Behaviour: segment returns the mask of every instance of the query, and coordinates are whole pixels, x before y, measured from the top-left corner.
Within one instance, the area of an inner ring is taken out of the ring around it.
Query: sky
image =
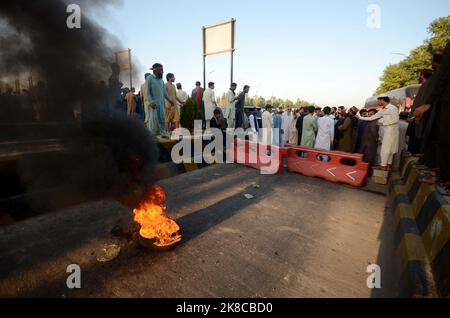
[[[294,100],[299,98],[321,105],[363,105],[366,99],[371,96],[379,85],[379,78],[387,65],[398,62],[405,57],[396,53],[407,54],[428,37],[427,28],[433,20],[450,14],[450,0],[444,0],[283,0],[233,0],[223,1],[171,0],[123,0],[121,5],[95,15],[96,21],[121,40],[124,47],[132,50],[133,61],[138,61],[136,67],[142,78],[135,78],[135,82],[142,82],[144,73],[155,62],[163,63],[165,72],[175,73],[176,81],[183,83],[183,89],[190,92],[197,80],[203,80],[202,27],[236,18],[236,49],[234,57],[234,79],[240,91],[244,85],[251,85],[250,95],[260,95],[266,98],[273,96]],[[230,54],[207,57],[206,64],[207,81],[216,82],[216,97],[227,91],[230,81]],[[380,8],[379,28],[369,27],[368,20],[372,22],[373,11],[367,12],[372,3]]]

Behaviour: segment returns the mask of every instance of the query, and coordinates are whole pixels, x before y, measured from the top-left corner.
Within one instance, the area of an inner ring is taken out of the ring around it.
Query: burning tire
[[[156,252],[163,252],[171,250],[175,248],[181,243],[181,239],[169,245],[157,245],[156,242],[157,242],[156,238],[151,238],[153,239],[146,238],[139,235],[139,245],[145,248]],[[178,232],[173,235],[177,235],[181,237],[181,231]]]
[[[165,251],[170,250],[177,246],[181,241],[181,230],[177,223],[166,215],[165,201],[166,197],[164,191],[161,187],[156,185],[150,189],[149,193],[145,200],[133,211],[135,215],[134,220],[141,225],[139,232],[139,242],[141,246],[156,251]]]

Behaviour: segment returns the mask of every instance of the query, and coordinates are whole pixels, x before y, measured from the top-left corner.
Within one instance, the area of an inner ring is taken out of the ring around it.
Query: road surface
[[[262,175],[256,170],[235,165],[216,165],[203,169],[161,181],[167,193],[167,206],[169,215],[177,220],[183,231],[183,243],[171,252],[156,253],[143,250],[133,242],[111,236],[110,231],[120,217],[128,217],[133,213],[114,202],[103,201],[90,203],[55,213],[38,217],[0,229],[0,296],[83,297],[396,297],[397,266],[393,248],[393,217],[385,212],[385,196],[292,173],[280,175]],[[66,287],[66,266],[73,263],[80,264],[82,272],[82,289],[70,290]],[[370,290],[366,284],[368,263],[381,265],[382,289]],[[104,245],[113,243],[122,247],[118,257],[106,263],[99,263],[97,258]],[[250,194],[254,197],[248,200],[243,194]],[[260,188],[252,186],[255,182]]]

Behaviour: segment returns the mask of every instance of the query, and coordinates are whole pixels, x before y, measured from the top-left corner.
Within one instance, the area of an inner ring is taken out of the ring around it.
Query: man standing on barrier
[[[376,114],[369,117],[361,117],[360,120],[371,121],[381,119],[380,122],[384,129],[384,134],[382,142],[380,157],[381,155],[381,169],[386,171],[390,169],[392,165],[394,155],[398,152],[399,146],[399,129],[398,125],[399,119],[399,112],[397,107],[390,103],[390,98],[386,96],[378,97],[378,105],[384,108]]]

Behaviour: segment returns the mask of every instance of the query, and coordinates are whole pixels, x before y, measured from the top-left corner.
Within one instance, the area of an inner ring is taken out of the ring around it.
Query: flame
[[[135,215],[134,220],[141,225],[140,234],[143,237],[149,239],[156,239],[154,245],[162,247],[171,245],[181,241],[180,228],[177,223],[168,217],[165,212],[166,211],[166,207],[164,203],[166,199],[165,193],[162,187],[156,185],[151,189],[147,198],[139,204],[138,208],[134,209],[133,211]]]

